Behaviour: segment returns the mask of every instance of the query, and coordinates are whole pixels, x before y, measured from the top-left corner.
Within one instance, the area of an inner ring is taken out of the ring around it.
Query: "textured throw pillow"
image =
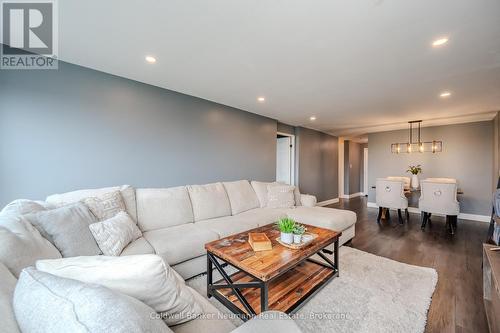
[[[33,332],[110,333],[135,332],[167,333],[172,332],[162,321],[157,319],[155,311],[148,306],[133,298],[113,291],[105,287],[93,284],[86,284],[75,280],[58,277],[44,272],[38,271],[31,267],[22,271],[14,293],[13,303],[15,315],[22,332],[28,333]]]
[[[126,209],[121,193],[118,191],[111,192],[105,193],[99,196],[86,198],[81,201],[91,210],[94,215],[99,221],[103,221],[113,217],[118,213],[122,211],[126,211]]]
[[[179,324],[195,318],[202,313],[202,308],[196,301],[193,294],[182,279],[161,257],[152,254],[117,257],[100,256],[68,258],[56,260],[41,260],[36,263],[36,269],[55,275],[88,283],[96,283],[116,291],[138,299],[153,308],[156,312],[161,313],[162,317],[169,326]]]
[[[281,185],[268,185],[268,204],[267,202],[269,208],[290,208],[295,206],[294,192],[295,186]]]
[[[22,216],[27,220],[47,239],[60,251],[63,257],[69,257],[85,255],[97,255],[102,253],[97,244],[89,229],[89,225],[96,222],[96,218],[84,204],[80,203],[76,203],[51,210],[42,211]]]
[[[113,217],[101,222],[94,223],[89,225],[89,228],[103,254],[107,256],[119,256],[125,247],[129,244],[142,236],[142,233],[127,213],[123,211],[117,214]]]

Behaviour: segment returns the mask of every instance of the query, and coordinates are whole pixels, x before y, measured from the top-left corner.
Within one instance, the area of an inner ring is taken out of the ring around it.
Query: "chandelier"
[[[409,121],[409,141],[404,143],[395,143],[391,144],[391,152],[397,154],[402,153],[406,153],[421,152],[419,153],[430,152],[434,153],[438,152],[442,152],[442,141],[433,141],[421,142],[421,126],[422,120],[417,120],[415,121]]]

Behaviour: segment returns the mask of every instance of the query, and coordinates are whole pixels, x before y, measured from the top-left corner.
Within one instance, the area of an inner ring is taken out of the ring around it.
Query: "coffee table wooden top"
[[[305,225],[309,233],[313,233],[319,235],[310,244],[300,249],[290,249],[279,244],[276,240],[281,234],[274,224],[270,224],[230,236],[205,244],[205,249],[210,253],[224,260],[234,266],[246,272],[263,281],[270,280],[293,267],[308,257],[316,253],[332,243],[341,236],[341,232],[334,231],[309,225]],[[273,247],[272,250],[264,251],[254,252],[248,241],[248,232],[261,232],[266,234],[271,241]]]

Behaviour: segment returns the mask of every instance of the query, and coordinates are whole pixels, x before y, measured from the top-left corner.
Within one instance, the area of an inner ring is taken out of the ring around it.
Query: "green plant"
[[[276,224],[279,230],[283,233],[292,233],[295,227],[296,223],[293,219],[286,217],[288,218],[283,218],[279,220]]]
[[[408,172],[414,175],[416,175],[422,172],[422,170],[421,165],[418,165],[414,166],[409,166],[409,169],[405,172]]]
[[[302,235],[306,232],[307,228],[305,226],[298,223],[296,223],[293,230],[293,234],[298,235]]]

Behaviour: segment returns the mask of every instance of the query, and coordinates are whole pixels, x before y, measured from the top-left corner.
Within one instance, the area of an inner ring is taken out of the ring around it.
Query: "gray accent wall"
[[[208,101],[77,66],[60,62],[58,70],[0,71],[0,206],[16,198],[43,199],[49,194],[79,189],[128,184],[138,187],[163,187],[243,179],[274,180],[276,165],[276,138],[277,122],[271,119]],[[318,160],[315,164],[319,171],[326,165]],[[329,194],[325,189],[320,195]]]
[[[318,201],[323,201],[338,198],[338,138],[334,136],[321,132],[301,127],[296,127],[295,131],[296,137],[296,146],[299,153],[297,158],[298,172],[298,183],[302,193],[306,193],[313,194],[317,196]]]
[[[422,179],[430,177],[449,177],[458,179],[459,187],[465,193],[459,197],[462,213],[485,215],[491,215],[493,160],[494,127],[493,121],[472,123],[422,128],[422,138],[427,141],[434,140],[443,140],[443,152],[434,154],[430,153],[392,154],[390,148],[390,144],[396,142],[407,142],[408,130],[401,130],[369,134],[368,144],[369,150],[369,202],[375,202],[375,190],[371,189],[377,178],[391,176],[405,176],[408,165],[421,164],[424,172],[418,176]]]

